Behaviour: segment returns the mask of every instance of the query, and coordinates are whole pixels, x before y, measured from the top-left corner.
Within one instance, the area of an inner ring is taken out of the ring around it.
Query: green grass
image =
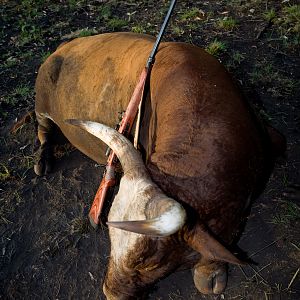
[[[180,20],[183,21],[193,20],[197,18],[201,18],[201,12],[198,8],[194,7],[194,8],[189,9],[183,12],[180,16]]]
[[[293,51],[295,50],[297,51],[300,45],[300,5],[292,5],[283,7],[281,11],[279,12],[277,17],[273,21],[276,26],[277,31],[281,37],[282,42],[284,47],[289,49]]]
[[[41,54],[41,61],[42,63],[45,62],[47,58],[51,55],[51,52],[49,51],[43,51]]]
[[[82,1],[76,0],[68,0],[67,3],[68,7],[73,10],[77,8],[78,7],[80,7],[83,1],[81,0]]]
[[[245,61],[245,57],[244,54],[239,52],[240,51],[234,51],[232,55],[232,58],[235,63],[240,64],[244,59]]]
[[[216,40],[215,40],[209,44],[205,49],[208,53],[214,56],[218,56],[219,55],[226,50],[226,44],[223,42]]]
[[[226,17],[222,19],[219,19],[217,22],[217,27],[223,30],[227,31],[231,31],[237,26],[237,22],[234,18],[230,17]]]
[[[275,97],[279,97],[292,95],[296,91],[299,86],[299,82],[291,78],[280,72],[270,63],[260,63],[254,67],[253,71],[249,73],[250,77],[250,82],[255,85],[259,85],[260,88],[267,87],[267,92],[271,93]]]
[[[95,29],[83,28],[85,29],[83,29],[79,32],[78,37],[85,37],[90,36],[98,33],[97,32]]]
[[[2,182],[6,180],[11,177],[10,171],[9,170],[7,166],[1,163],[0,164],[0,182]]]
[[[43,44],[42,36],[42,32],[41,29],[37,26],[33,24],[25,23],[24,21],[20,21],[20,33],[17,40],[16,45],[19,46],[23,46],[28,44],[32,44],[33,42],[41,44]]]
[[[225,63],[226,68],[231,71],[233,69],[239,66],[245,59],[245,55],[242,53],[238,51],[233,51],[230,56],[230,60]]]
[[[17,66],[17,65],[19,62],[18,58],[11,56],[7,58],[3,65],[4,68],[9,68]]]
[[[145,27],[141,25],[136,25],[138,26],[133,26],[131,29],[131,31],[137,33],[142,34],[147,32]]]
[[[280,208],[280,212],[277,213],[273,218],[271,222],[274,224],[288,225],[293,222],[300,220],[300,208],[296,203],[288,201],[282,201]]]
[[[10,93],[7,95],[0,98],[2,103],[13,105],[15,105],[20,99],[25,102],[32,98],[34,93],[33,92],[32,88],[28,85],[19,85]]]
[[[283,8],[282,12],[283,12],[282,20],[279,21],[281,24],[287,28],[287,30],[297,33],[300,33],[300,5],[291,5],[293,6],[288,6]]]
[[[172,29],[173,34],[177,35],[178,36],[182,36],[185,32],[183,28],[179,26],[172,26],[171,31]]]
[[[126,20],[117,18],[113,18],[109,20],[108,21],[106,25],[112,30],[119,30],[126,26],[127,26],[128,22]]]
[[[273,21],[276,17],[276,13],[274,8],[269,9],[271,10],[266,11],[263,15],[264,19],[269,22]]]
[[[111,6],[107,5],[102,5],[104,6],[100,6],[98,10],[99,17],[101,20],[101,18],[105,20],[107,20],[112,17],[112,11]]]

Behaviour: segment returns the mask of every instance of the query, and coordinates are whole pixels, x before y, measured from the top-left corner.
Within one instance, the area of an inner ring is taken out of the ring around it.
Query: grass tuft
[[[272,220],[272,223],[275,224],[288,225],[293,222],[300,220],[300,208],[296,203],[288,201],[282,201],[281,210],[281,211],[274,216]]]
[[[90,36],[98,33],[97,32],[95,29],[83,28],[85,29],[82,29],[78,35],[78,37],[85,37]]]
[[[278,71],[270,62],[266,64],[262,64],[256,65],[252,72],[249,73],[250,77],[250,82],[253,84],[258,85],[262,88],[267,86],[267,91],[271,93],[275,97],[279,97],[292,95],[296,91],[300,84],[295,80]]]
[[[276,13],[274,8],[273,8],[269,10],[264,13],[263,16],[266,21],[270,22],[274,20],[276,16]]]
[[[107,26],[112,30],[119,30],[123,27],[124,27],[129,23],[126,20],[117,18],[113,18],[111,19],[107,22]]]
[[[203,12],[197,8],[195,7],[190,9],[189,9],[184,12],[180,15],[180,19],[181,21],[194,20],[199,18],[200,20],[203,16]]]
[[[136,25],[138,26],[133,26],[131,29],[131,31],[137,33],[141,34],[146,33],[146,29],[141,25]]]
[[[296,33],[300,33],[300,5],[293,5],[291,6],[286,7],[281,11],[283,11],[282,24],[288,28],[288,31],[291,31]]]
[[[205,49],[208,53],[214,56],[218,56],[219,55],[226,50],[226,46],[225,43],[221,42],[217,40],[214,40],[213,42],[208,45]]]
[[[6,180],[11,177],[10,171],[8,169],[5,165],[1,163],[0,166],[0,182],[2,182]]]
[[[224,17],[223,19],[219,19],[217,23],[217,27],[224,30],[228,31],[232,31],[237,25],[237,21],[234,18],[230,17]]]

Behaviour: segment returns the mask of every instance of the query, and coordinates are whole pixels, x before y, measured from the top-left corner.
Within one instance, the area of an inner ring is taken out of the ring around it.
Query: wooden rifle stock
[[[89,218],[91,225],[95,228],[99,225],[99,217],[101,213],[106,194],[109,188],[115,186],[115,166],[117,158],[114,152],[111,149],[107,162],[106,169],[104,173],[103,178],[95,196],[94,200],[89,213]],[[140,103],[144,95],[144,89],[146,81],[151,71],[152,65],[145,67],[142,72],[139,78],[138,84],[136,86],[129,103],[121,122],[118,132],[128,137],[132,128],[138,109]]]

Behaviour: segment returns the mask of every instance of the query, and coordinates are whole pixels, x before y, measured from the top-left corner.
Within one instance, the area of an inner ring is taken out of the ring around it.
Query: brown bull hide
[[[187,216],[185,225],[169,237],[151,237],[110,227],[111,255],[104,285],[105,294],[110,299],[132,299],[141,297],[145,289],[158,280],[179,268],[195,266],[194,279],[197,288],[203,293],[221,293],[226,285],[226,269],[223,262],[240,263],[221,243],[228,247],[234,240],[244,219],[250,200],[259,194],[268,179],[274,159],[268,134],[251,110],[226,71],[215,58],[197,47],[182,43],[161,43],[150,79],[150,90],[142,122],[140,142],[145,154],[147,171],[134,171],[124,174],[120,184],[120,188],[109,214],[109,221],[128,221],[155,218],[160,213],[150,208],[156,198],[148,191],[161,189],[167,197],[175,199],[184,207]],[[112,127],[118,122],[118,114],[125,110],[138,78],[144,66],[154,41],[152,37],[127,33],[116,33],[76,39],[60,47],[40,68],[36,83],[36,112],[39,125],[38,133],[41,144],[41,158],[35,168],[36,174],[46,174],[51,168],[51,138],[53,122],[57,124],[68,139],[81,151],[99,163],[105,163],[105,146],[99,139],[85,131],[65,123],[66,119],[88,120],[103,123]]]

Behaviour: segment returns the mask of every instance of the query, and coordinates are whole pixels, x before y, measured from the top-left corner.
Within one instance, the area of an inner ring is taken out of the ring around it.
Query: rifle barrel
[[[162,37],[170,19],[171,14],[175,6],[177,0],[172,0],[167,14],[165,18],[159,33],[150,55],[148,59],[146,67],[148,68],[154,63],[154,59],[158,49]]]

